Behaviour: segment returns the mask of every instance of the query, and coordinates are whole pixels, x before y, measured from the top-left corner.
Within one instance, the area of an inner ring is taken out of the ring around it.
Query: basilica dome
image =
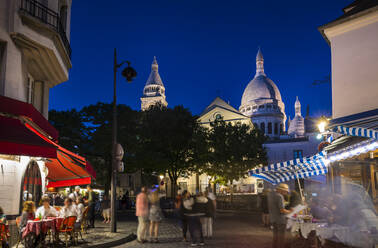
[[[253,79],[247,85],[242,96],[241,103],[239,110],[242,114],[251,118],[255,126],[258,126],[264,133],[270,137],[275,138],[277,137],[285,131],[285,123],[286,119],[285,110],[285,106],[282,100],[279,89],[273,81],[267,77],[264,71],[264,59],[260,49],[259,48],[256,58],[256,73]]]
[[[282,101],[280,92],[278,88],[273,81],[266,76],[264,75],[260,75],[258,76],[253,78],[249,83],[245,89],[242,97],[241,104],[242,105],[248,105],[248,103],[252,102],[259,99],[274,99],[280,101]]]

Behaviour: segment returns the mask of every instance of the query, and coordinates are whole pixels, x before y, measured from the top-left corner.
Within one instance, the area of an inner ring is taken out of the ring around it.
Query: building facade
[[[154,58],[151,67],[151,72],[146,82],[145,86],[143,90],[143,95],[141,98],[141,110],[146,110],[150,108],[151,106],[158,105],[165,107],[167,107],[168,104],[166,100],[165,92],[165,88],[158,71],[158,64],[155,56]]]
[[[343,15],[328,24],[319,27],[319,30],[328,44],[330,45],[332,60],[332,117],[335,118],[363,112],[376,109],[378,105],[378,95],[377,84],[378,72],[377,68],[378,48],[378,13],[377,1],[374,0],[370,1],[355,1],[343,9]]]
[[[30,198],[28,195],[32,195],[33,200],[37,201],[48,182],[47,177],[49,171],[45,164],[42,154],[49,155],[47,151],[51,151],[48,143],[38,139],[37,133],[52,141],[56,141],[57,133],[47,121],[49,102],[49,89],[68,80],[69,70],[71,66],[70,30],[71,8],[72,0],[58,0],[54,1],[40,0],[2,0],[0,4],[0,124],[1,128],[0,143],[0,162],[1,170],[0,191],[0,199],[1,205],[7,215],[19,215],[22,201]]]
[[[378,210],[378,159],[377,138],[362,135],[359,130],[365,129],[374,131],[378,131],[378,9],[378,0],[371,1],[354,1],[343,9],[343,15],[331,22],[320,27],[319,30],[330,47],[332,63],[332,119],[328,124],[333,140],[325,149],[332,160],[327,177],[328,184],[334,193],[344,194],[349,192],[348,186],[350,182],[363,188],[363,193],[368,192]],[[342,127],[353,131],[343,132],[335,131],[334,127]]]

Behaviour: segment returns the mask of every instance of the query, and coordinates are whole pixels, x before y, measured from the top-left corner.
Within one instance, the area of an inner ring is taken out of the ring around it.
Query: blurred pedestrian
[[[269,194],[271,190],[269,189],[264,189],[264,190],[262,194],[260,194],[260,205],[262,213],[262,221],[264,226],[266,227],[270,227],[269,215],[268,200],[268,194]]]
[[[216,205],[217,207],[216,201],[216,197],[214,193],[212,191],[210,187],[208,187],[205,193],[205,196],[207,196],[209,203],[208,210],[206,214],[207,219],[206,228],[204,231],[204,233],[206,233],[205,237],[211,238],[213,235],[213,225],[215,217],[216,211]]]
[[[137,240],[137,242],[141,243],[145,243],[146,241],[147,227],[149,211],[148,206],[147,188],[142,186],[141,191],[137,196],[136,201],[136,215],[138,218]]]
[[[183,200],[184,201],[190,198],[190,193],[186,190],[185,189],[182,193],[180,198],[179,201],[176,206],[179,210],[178,214],[181,221],[183,237],[183,241],[186,242],[187,242],[187,237],[188,223],[187,218],[184,213],[185,212],[183,204]]]
[[[276,187],[275,191],[270,192],[268,196],[268,205],[270,217],[270,221],[273,226],[273,248],[285,248],[285,236],[287,220],[285,215],[291,213],[293,210],[285,210],[284,197],[289,194],[289,185],[281,183]]]
[[[88,197],[86,201],[87,204],[89,209],[88,210],[88,219],[89,223],[88,228],[94,228],[95,216],[95,209],[96,199],[95,193],[91,185],[87,185]]]
[[[194,197],[189,197],[183,201],[184,213],[188,221],[189,230],[191,237],[191,246],[205,245],[204,244],[202,229],[202,226],[200,221],[200,217],[205,215],[205,214],[201,212],[201,207]]]
[[[110,211],[111,213],[110,200],[109,202],[108,197],[109,196],[105,195],[103,201],[101,202],[102,214],[104,219],[103,223],[108,223],[106,224],[110,223],[111,219],[111,218],[110,214],[111,215]]]
[[[160,200],[158,191],[156,190],[150,194],[149,199],[150,206],[149,211],[149,217],[150,223],[149,230],[150,238],[150,242],[154,243],[158,243],[159,241],[158,240],[159,224],[161,221],[163,217],[162,211],[160,207]]]

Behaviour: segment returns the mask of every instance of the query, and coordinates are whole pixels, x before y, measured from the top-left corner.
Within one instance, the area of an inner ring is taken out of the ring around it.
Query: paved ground
[[[229,248],[235,247],[240,248],[271,248],[271,231],[265,228],[261,227],[259,214],[245,213],[223,212],[218,214],[214,227],[215,229],[213,238],[209,240],[206,240],[206,247]],[[147,243],[145,244],[140,244],[135,241],[130,242],[117,247],[120,248],[127,248],[132,247],[138,248],[143,247],[148,248],[152,247],[161,248],[174,248],[189,247],[190,243],[182,242],[181,230],[172,220],[166,220],[161,224],[160,237],[160,243],[156,244]],[[136,231],[136,224],[132,229],[135,234]]]

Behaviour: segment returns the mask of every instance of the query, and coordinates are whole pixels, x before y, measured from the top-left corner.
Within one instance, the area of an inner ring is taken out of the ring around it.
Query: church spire
[[[295,115],[301,116],[301,106],[300,102],[298,98],[298,96],[296,97],[295,108]]]
[[[264,68],[264,60],[260,47],[259,47],[256,57],[256,73],[255,77],[262,75],[264,75],[265,77]]]
[[[154,71],[158,71],[158,65],[157,61],[156,56],[154,56],[153,61],[151,67],[152,70]]]

